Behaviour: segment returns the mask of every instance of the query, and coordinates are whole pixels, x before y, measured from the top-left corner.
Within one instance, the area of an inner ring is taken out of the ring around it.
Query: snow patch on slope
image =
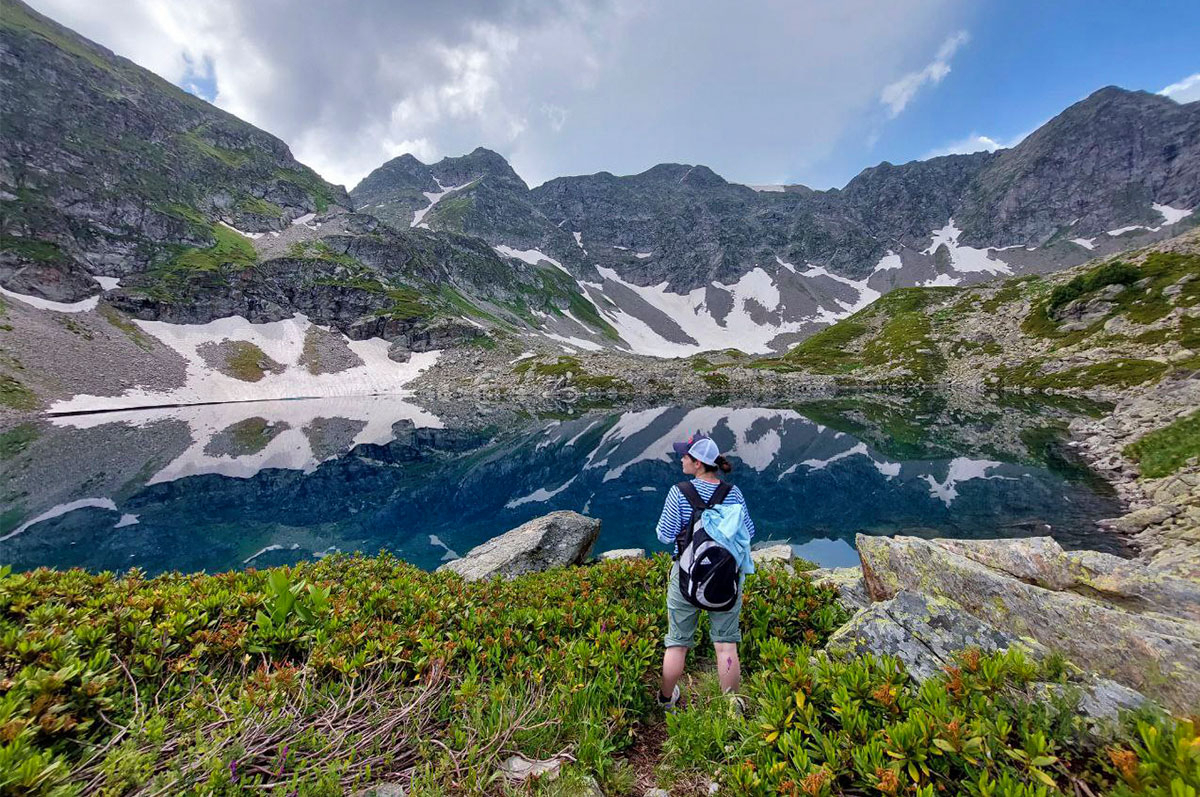
[[[931,233],[932,243],[923,253],[932,256],[940,246],[945,245],[949,251],[952,267],[958,272],[982,272],[996,274],[1013,274],[1011,269],[1006,263],[989,257],[989,250],[960,245],[958,241],[963,231],[956,227],[954,220],[950,218],[946,226]]]
[[[439,352],[416,352],[407,363],[397,363],[388,357],[389,342],[379,338],[357,341],[342,337],[364,364],[334,373],[312,374],[300,363],[306,334],[312,323],[301,313],[289,319],[263,324],[253,324],[238,315],[203,324],[182,325],[163,322],[134,320],[139,327],[181,355],[186,363],[186,384],[182,387],[169,390],[155,390],[137,387],[115,397],[81,395],[55,403],[49,410],[50,414],[131,408],[175,404],[251,401],[305,397],[363,395],[403,392],[404,386],[437,360]],[[201,345],[225,340],[250,342],[286,369],[281,373],[266,373],[258,382],[247,382],[227,375],[210,367],[199,353]]]
[[[457,186],[450,187],[446,187],[435,177],[435,181],[441,190],[437,192],[423,192],[423,195],[428,199],[430,203],[427,207],[415,211],[410,227],[429,227],[422,221],[428,212],[442,199],[449,194],[468,187],[473,181]]]
[[[537,249],[519,250],[502,244],[493,247],[494,251],[505,257],[515,258],[531,265],[537,265],[543,261],[548,262],[565,273],[571,274],[559,261],[546,255]]]
[[[19,293],[0,287],[0,294],[29,305],[37,309],[66,313],[79,313],[94,310],[97,306],[100,298],[99,294],[76,302],[70,303],[57,302]]]

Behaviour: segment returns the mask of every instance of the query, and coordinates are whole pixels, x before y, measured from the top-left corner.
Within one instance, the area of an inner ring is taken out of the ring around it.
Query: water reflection
[[[233,404],[70,417],[0,430],[0,502],[0,561],[20,568],[82,566],[90,569],[215,570],[286,563],[339,551],[386,549],[429,569],[504,530],[557,508],[582,511],[604,520],[598,550],[629,547],[659,548],[652,529],[667,489],[680,478],[669,444],[698,430],[709,431],[736,464],[733,479],[745,492],[762,539],[791,540],[800,555],[831,567],[855,563],[852,541],[856,532],[975,538],[1051,534],[1070,547],[1120,548],[1094,531],[1094,520],[1117,513],[1116,501],[1092,475],[1065,459],[1047,429],[1067,417],[1064,408],[981,405],[939,395],[912,397],[855,395],[782,407],[663,406],[526,418],[502,409],[493,417],[453,423],[401,399],[384,397]]]

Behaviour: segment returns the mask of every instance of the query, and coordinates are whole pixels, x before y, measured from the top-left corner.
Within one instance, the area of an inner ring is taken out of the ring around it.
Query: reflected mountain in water
[[[1051,534],[1066,546],[1120,551],[1118,544],[1097,534],[1094,520],[1118,513],[1116,500],[1093,475],[1071,463],[1052,434],[1069,410],[1031,405],[957,405],[952,397],[848,396],[777,408],[708,406],[597,410],[553,418],[501,413],[494,419],[449,428],[433,413],[393,397],[249,403],[75,416],[0,430],[0,501],[0,561],[24,570],[41,565],[109,569],[212,571],[286,563],[339,551],[390,551],[427,569],[533,517],[558,509],[573,509],[603,519],[598,551],[635,546],[659,550],[653,531],[666,491],[681,477],[669,444],[699,430],[708,431],[736,465],[731,479],[744,490],[761,539],[790,540],[801,555],[827,565],[852,564],[855,533],[984,538]]]

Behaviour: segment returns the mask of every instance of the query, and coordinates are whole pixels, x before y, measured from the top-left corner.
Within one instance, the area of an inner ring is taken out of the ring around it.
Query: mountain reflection
[[[70,417],[0,430],[6,457],[0,468],[0,561],[24,569],[38,566],[193,571],[276,565],[341,551],[390,551],[427,569],[527,520],[557,509],[574,509],[603,519],[599,550],[637,546],[659,550],[653,531],[667,489],[681,477],[669,444],[700,430],[709,432],[736,465],[731,478],[746,494],[761,539],[790,540],[801,555],[827,565],[850,564],[855,533],[983,538],[1050,534],[1067,546],[1120,550],[1116,542],[1097,535],[1094,520],[1118,513],[1116,501],[1093,476],[1064,457],[1051,432],[1068,411],[1037,406],[959,406],[946,397],[855,396],[780,407],[670,406],[585,412],[558,417],[524,417],[509,413],[452,428],[437,415],[396,397],[250,403]]]

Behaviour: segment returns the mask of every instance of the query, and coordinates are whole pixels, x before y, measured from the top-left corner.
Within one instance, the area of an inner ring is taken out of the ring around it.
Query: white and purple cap
[[[693,458],[708,465],[715,465],[717,459],[720,455],[719,449],[715,442],[705,434],[697,433],[685,441],[674,443],[673,449],[677,455],[688,454]]]

